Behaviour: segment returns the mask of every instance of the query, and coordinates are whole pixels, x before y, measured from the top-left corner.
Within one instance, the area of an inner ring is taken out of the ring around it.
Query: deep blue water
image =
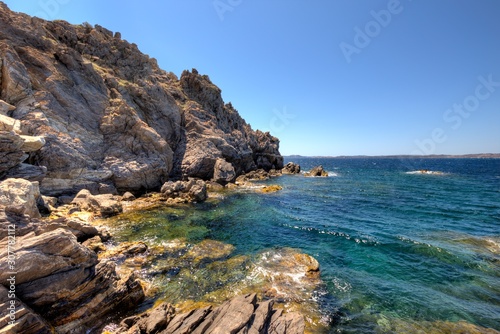
[[[404,324],[428,324],[424,328],[432,328],[436,321],[465,322],[500,330],[500,159],[450,159],[404,160],[384,158],[303,158],[294,160],[305,170],[321,164],[332,176],[325,178],[308,178],[298,175],[287,175],[265,182],[281,185],[284,189],[274,194],[238,193],[228,196],[218,204],[204,204],[182,217],[181,221],[195,226],[193,239],[211,238],[235,245],[235,254],[254,254],[265,249],[280,247],[293,247],[313,256],[319,261],[327,295],[321,301],[322,312],[332,315],[331,333],[372,333],[389,332],[400,321]],[[439,172],[430,174],[410,173],[419,170]]]

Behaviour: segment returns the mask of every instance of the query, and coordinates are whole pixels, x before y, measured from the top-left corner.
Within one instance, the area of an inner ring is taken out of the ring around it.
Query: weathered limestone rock
[[[256,169],[258,170],[251,171],[243,175],[241,175],[236,179],[236,183],[243,183],[247,181],[251,181],[266,180],[270,177],[268,172],[267,172],[263,169]]]
[[[45,222],[40,228],[43,232],[47,232],[62,228],[69,231],[75,236],[76,236],[78,241],[82,242],[88,239],[97,236],[99,236],[103,233],[95,227],[85,222],[75,218],[71,218],[61,217],[63,218],[53,219],[48,222]]]
[[[300,165],[292,162],[289,162],[283,167],[282,172],[284,174],[299,174],[301,170],[301,169]]]
[[[316,167],[315,167],[308,172],[304,174],[305,176],[312,177],[326,177],[328,176],[328,172],[325,171],[322,166],[318,166]]]
[[[224,185],[235,180],[236,176],[236,173],[232,164],[221,158],[218,158],[215,163],[214,167],[214,171],[213,180],[218,183]]]
[[[41,216],[37,207],[37,201],[40,196],[40,194],[38,182],[32,182],[22,179],[7,179],[0,182],[0,205],[2,205],[9,208],[9,211],[14,211],[20,214],[25,214],[35,218]]]
[[[124,319],[115,333],[139,333],[202,334],[238,333],[265,334],[304,334],[305,323],[303,317],[296,313],[284,314],[282,310],[273,310],[273,300],[258,303],[255,293],[235,297],[216,308],[209,306],[181,314],[175,314],[175,309],[165,302],[155,308],[140,315]]]

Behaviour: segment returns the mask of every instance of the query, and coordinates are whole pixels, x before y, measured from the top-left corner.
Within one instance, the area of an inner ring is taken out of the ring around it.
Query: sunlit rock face
[[[28,136],[42,136],[45,144],[29,156],[28,164],[47,167],[47,175],[41,183],[41,194],[56,196],[67,193],[77,193],[81,188],[96,189],[111,185],[121,192],[131,191],[136,193],[158,189],[170,178],[198,177],[206,180],[214,178],[214,168],[217,161],[216,178],[222,182],[230,181],[240,174],[257,168],[278,169],[283,168],[283,159],[279,152],[279,140],[268,133],[253,130],[240,116],[235,108],[222,100],[221,91],[206,75],[201,75],[195,70],[183,72],[180,78],[159,68],[155,59],[141,53],[136,45],[121,39],[119,33],[114,33],[98,25],[72,25],[63,21],[50,22],[10,11],[4,4],[0,4],[0,101],[0,111],[14,120],[19,131]],[[26,159],[19,140],[11,145],[17,155],[12,157],[14,166]]]

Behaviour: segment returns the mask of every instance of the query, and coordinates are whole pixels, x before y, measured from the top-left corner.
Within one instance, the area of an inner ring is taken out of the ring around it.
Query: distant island
[[[344,156],[346,155],[338,156],[312,156],[292,155],[284,156],[285,159],[310,158],[332,158],[343,159],[350,158],[348,159],[363,158],[383,158],[406,159],[441,159],[445,158],[456,159],[467,158],[490,159],[500,159],[500,153],[481,153],[479,154],[450,155],[441,154],[439,155],[382,155],[374,156],[366,155],[362,155]]]

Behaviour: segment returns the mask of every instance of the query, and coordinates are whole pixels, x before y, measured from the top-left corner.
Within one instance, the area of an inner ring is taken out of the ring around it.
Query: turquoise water
[[[269,248],[292,247],[315,257],[320,263],[324,290],[319,301],[321,311],[330,322],[330,333],[359,333],[404,332],[404,328],[421,328],[426,332],[440,322],[464,322],[500,330],[500,159],[446,159],[408,160],[373,158],[342,158],[323,159],[303,158],[294,160],[305,170],[320,164],[331,174],[329,178],[308,178],[297,175],[286,175],[263,183],[280,184],[284,189],[274,194],[236,193],[217,203],[205,203],[189,209],[163,215],[155,212],[157,229],[135,230],[131,233],[142,238],[175,238],[183,235],[194,242],[208,238],[235,245],[234,255],[250,255]],[[176,232],[176,224],[190,226],[189,231]],[[424,169],[438,173],[410,173]]]

